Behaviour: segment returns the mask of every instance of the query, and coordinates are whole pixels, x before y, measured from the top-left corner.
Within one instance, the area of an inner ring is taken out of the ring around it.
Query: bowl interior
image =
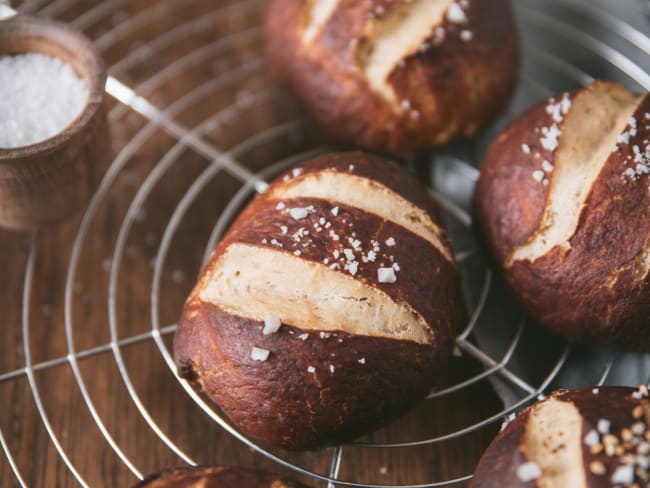
[[[103,102],[106,73],[102,62],[93,44],[83,35],[65,24],[33,17],[19,15],[0,23],[0,56],[33,53],[43,54],[57,58],[71,66],[80,78],[84,80],[88,87],[88,98],[82,111],[69,126],[50,138],[30,145],[13,148],[0,148],[0,163],[23,155],[24,150],[30,153],[46,150],[61,143],[89,122],[97,108],[97,104]]]

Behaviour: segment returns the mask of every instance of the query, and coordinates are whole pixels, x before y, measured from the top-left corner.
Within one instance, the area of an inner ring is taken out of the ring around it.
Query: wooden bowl
[[[21,15],[0,22],[0,56],[30,53],[40,53],[55,57],[69,64],[88,85],[89,97],[83,110],[71,124],[53,137],[31,145],[13,148],[0,148],[0,225],[18,229],[30,229],[61,220],[84,207],[93,192],[97,180],[110,158],[110,137],[104,101],[106,72],[100,57],[91,41],[80,33],[62,23]]]

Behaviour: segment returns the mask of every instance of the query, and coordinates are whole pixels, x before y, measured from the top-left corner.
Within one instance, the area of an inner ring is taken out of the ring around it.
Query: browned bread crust
[[[650,419],[650,404],[646,388],[603,387],[578,390],[560,391],[522,411],[492,442],[478,463],[470,488],[517,488],[521,487],[566,488],[598,488],[632,486],[647,487],[650,445],[647,432]]]
[[[610,344],[633,350],[650,351],[650,176],[650,97],[634,95],[621,86],[611,83],[597,82],[589,87],[536,106],[516,120],[494,141],[483,163],[475,197],[475,221],[496,263],[518,299],[539,324],[573,341]]]
[[[492,120],[504,109],[515,87],[517,75],[517,34],[509,0],[412,0],[333,1],[329,0],[270,0],[266,20],[266,45],[269,60],[277,73],[305,104],[317,121],[340,139],[372,150],[402,156],[426,151],[461,137],[469,137]],[[399,56],[394,57],[381,41],[390,37],[399,23],[405,26],[408,41],[390,40]],[[380,62],[389,63],[387,68],[377,67],[372,54],[379,51],[381,45]],[[425,24],[411,26],[412,17],[423,17]]]
[[[198,468],[173,468],[151,476],[137,484],[134,488],[258,488],[305,488],[303,484],[268,473],[238,468],[214,467],[200,467]]]
[[[399,166],[377,157],[357,152],[325,155],[305,163],[282,176],[247,207],[212,254],[188,300],[174,340],[174,352],[180,375],[198,383],[245,435],[265,444],[292,449],[308,449],[347,441],[391,421],[422,398],[441,379],[461,315],[457,270],[445,235],[438,226],[434,203],[416,180]],[[263,335],[267,314],[283,323],[276,332]],[[262,349],[262,359],[252,359],[253,348]],[[294,210],[310,209],[298,218],[292,216]],[[380,279],[379,267],[389,274]]]

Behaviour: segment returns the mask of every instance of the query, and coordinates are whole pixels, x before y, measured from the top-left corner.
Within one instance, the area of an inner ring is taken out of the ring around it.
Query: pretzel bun
[[[539,324],[573,341],[616,345],[631,350],[650,351],[650,182],[650,97],[637,95],[620,85],[600,81],[571,94],[565,94],[536,106],[511,124],[493,143],[483,163],[475,197],[475,220],[496,262],[518,299]]]
[[[349,440],[389,422],[424,397],[441,377],[455,339],[460,305],[457,270],[445,234],[438,222],[435,206],[425,190],[407,171],[383,159],[357,152],[325,155],[300,165],[274,182],[246,208],[220,243],[215,248],[185,306],[174,341],[175,358],[180,375],[196,382],[245,435],[263,444],[291,449],[309,449]]]
[[[201,467],[197,468],[175,468],[150,476],[133,488],[306,488],[302,484],[267,473],[244,469],[220,467]]]
[[[266,22],[266,45],[269,60],[277,73],[305,104],[315,119],[332,133],[346,142],[380,152],[402,156],[426,151],[441,146],[454,139],[471,136],[497,116],[505,107],[515,86],[517,75],[517,33],[509,0],[376,0],[360,1],[338,0],[269,0]]]
[[[489,446],[477,466],[470,488],[517,488],[522,487],[563,488],[647,487],[650,477],[650,444],[648,440],[648,425],[650,421],[650,405],[647,388],[602,387],[556,392],[548,398],[527,408],[508,424]]]

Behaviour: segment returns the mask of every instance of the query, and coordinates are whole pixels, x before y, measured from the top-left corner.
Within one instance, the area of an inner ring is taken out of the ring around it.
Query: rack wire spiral
[[[125,15],[128,0],[107,0],[86,6],[81,14],[68,19],[66,12],[82,3],[74,0],[30,0],[18,5],[19,11],[64,19],[92,36],[103,53],[142,30],[142,43],[110,61],[107,91],[116,101],[110,113],[117,146],[116,154],[88,208],[73,229],[74,237],[62,278],[63,319],[66,353],[40,362],[34,355],[34,303],[35,277],[42,233],[33,234],[26,262],[22,295],[22,366],[0,372],[0,385],[26,379],[41,422],[62,463],[81,486],[89,486],[82,470],[69,455],[53,423],[35,374],[68,365],[87,409],[104,442],[136,479],[144,477],[137,463],[106,424],[89,388],[89,375],[83,375],[80,361],[103,354],[112,358],[129,397],[131,409],[124,414],[141,416],[158,440],[182,462],[193,465],[198,463],[157,420],[146,404],[123,355],[126,348],[135,344],[151,344],[173,373],[175,369],[168,341],[176,326],[165,319],[180,310],[166,305],[172,247],[186,224],[198,199],[217,181],[228,179],[232,192],[219,197],[221,210],[206,217],[200,247],[203,261],[246,201],[284,168],[326,149],[320,140],[307,137],[311,124],[292,108],[288,96],[266,79],[261,44],[260,18],[264,1],[216,2],[200,15],[184,17],[180,12],[198,1],[168,0],[148,1],[137,13]],[[239,433],[211,403],[184,381],[178,380],[179,393],[190,397],[195,410],[206,414],[213,422],[254,451],[325,486],[379,486],[355,479],[341,479],[339,469],[348,449],[397,450],[446,443],[497,423],[553,386],[564,368],[580,367],[575,347],[546,336],[528,323],[514,307],[507,320],[495,319],[494,310],[503,306],[503,298],[472,237],[470,215],[450,198],[450,188],[433,188],[432,193],[444,210],[465,282],[469,321],[457,339],[458,353],[479,363],[483,369],[431,393],[426,403],[435,402],[487,379],[512,391],[516,400],[485,418],[440,435],[359,442],[330,449],[330,469],[323,473],[308,469],[301,462],[260,447]],[[586,0],[550,0],[543,9],[533,0],[516,0],[516,9],[523,37],[522,82],[510,111],[479,139],[453,148],[452,153],[475,166],[489,140],[508,120],[535,101],[600,77],[618,80],[636,90],[650,90],[649,60],[650,37],[610,12]],[[100,264],[107,273],[106,308],[87,304],[88,312],[79,303],[82,256],[93,247],[98,217],[107,201],[116,197],[115,187],[127,185],[135,190],[123,214],[111,227],[112,254]],[[121,281],[130,266],[151,266],[152,275],[147,294],[150,318],[147,330],[135,333],[120,323],[124,308],[134,304],[120,295]],[[154,248],[151,263],[130,243],[146,216],[145,205],[157,195],[167,197],[170,187],[177,190],[177,200],[170,203],[169,218],[158,236],[144,235],[144,240]],[[131,76],[135,69],[190,35],[205,38],[201,47],[177,56],[143,76]],[[171,102],[159,97],[159,87],[209,63],[215,75],[183,79],[186,89]],[[81,321],[89,314],[99,314],[106,319],[109,341],[89,346]],[[186,188],[175,188],[174,172],[190,151],[205,161]],[[0,444],[18,485],[27,486],[24,473],[16,462],[11,438],[0,428]],[[618,356],[608,352],[595,371],[585,371],[584,385],[604,383]],[[151,138],[164,138],[167,142],[156,162],[137,161],[138,150]],[[521,365],[530,350],[531,334],[547,346],[547,354],[537,361],[534,374]],[[463,476],[399,485],[412,488],[457,485],[470,479],[470,472]],[[147,37],[147,25],[153,19],[176,16],[182,19],[166,31]],[[206,99],[221,95],[226,100],[216,112],[187,115]],[[256,125],[250,113],[261,106],[271,106],[274,116]],[[235,26],[224,36],[209,35],[215,24],[228,21]],[[488,331],[504,338],[497,349],[479,340]],[[477,176],[472,166],[462,164],[458,178],[469,180]],[[171,270],[172,281],[181,281],[197,269]],[[91,28],[103,19],[110,19],[111,28],[99,33]],[[230,129],[239,135],[235,143],[221,144]],[[232,63],[231,52],[244,45],[243,54]],[[142,118],[132,125],[120,122],[136,115]],[[644,16],[643,3],[629,4]],[[542,45],[540,39],[554,40]]]

